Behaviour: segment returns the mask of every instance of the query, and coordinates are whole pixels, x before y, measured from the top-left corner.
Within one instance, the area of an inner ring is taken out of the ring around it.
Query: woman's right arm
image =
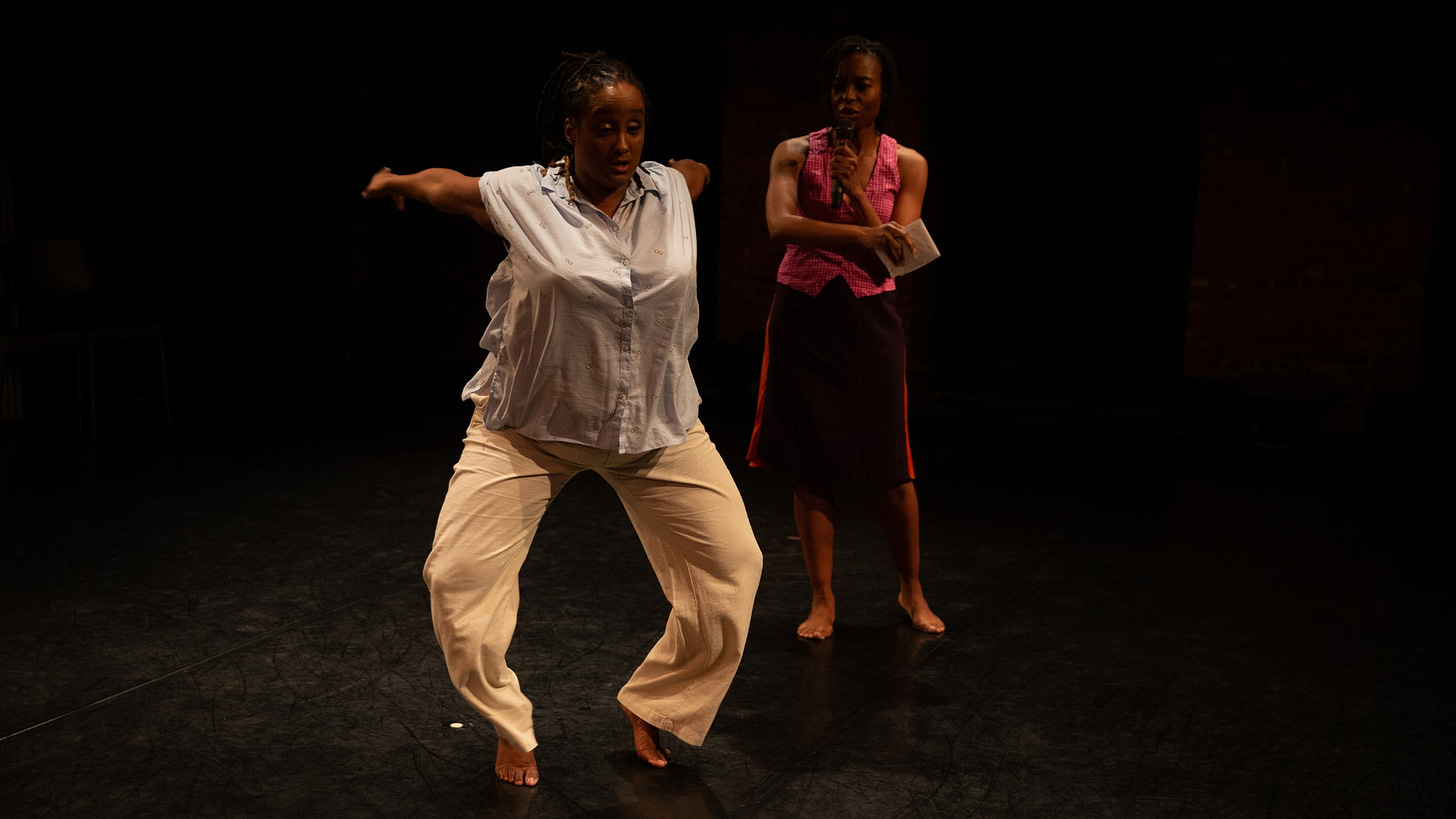
[[[469,216],[487,231],[496,232],[481,198],[478,177],[468,177],[450,169],[434,168],[411,174],[396,174],[386,167],[375,173],[361,195],[365,198],[393,198],[397,209],[404,210],[404,199],[412,199],[429,204],[442,212]]]
[[[774,241],[828,249],[852,247],[863,247],[871,250],[884,249],[897,263],[914,250],[901,225],[892,222],[871,227],[859,225],[825,222],[802,216],[798,211],[798,179],[808,155],[809,143],[807,137],[798,137],[780,143],[775,150],[770,165],[770,176],[766,199],[766,219],[770,236]]]

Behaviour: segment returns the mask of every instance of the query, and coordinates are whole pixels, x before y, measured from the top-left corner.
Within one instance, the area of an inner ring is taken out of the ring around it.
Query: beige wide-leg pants
[[[642,719],[696,746],[701,744],[740,662],[763,561],[735,483],[700,422],[682,444],[630,456],[575,444],[535,441],[510,430],[488,431],[482,424],[483,396],[474,396],[477,405],[438,520],[433,547],[423,569],[430,593],[434,626],[452,681],[468,703],[489,720],[501,736],[517,749],[532,750],[537,744],[532,725],[532,707],[504,658],[515,628],[519,595],[518,574],[545,510],[570,477],[588,468],[600,474],[620,496],[671,607],[665,633],[619,693],[618,700]]]

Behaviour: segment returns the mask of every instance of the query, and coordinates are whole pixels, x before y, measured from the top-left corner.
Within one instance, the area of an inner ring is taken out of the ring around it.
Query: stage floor
[[[890,559],[854,492],[847,489],[836,557],[837,633],[820,643],[794,637],[809,598],[784,475],[745,467],[742,408],[709,405],[704,415],[739,480],[766,560],[745,661],[704,746],[668,740],[674,761],[660,772],[637,761],[614,694],[660,633],[666,606],[619,503],[595,475],[576,478],[547,516],[522,576],[521,622],[509,658],[535,704],[542,783],[533,789],[499,784],[492,775],[494,732],[452,690],[436,645],[420,570],[467,415],[383,421],[208,444],[196,433],[165,453],[103,452],[92,469],[59,464],[7,479],[0,541],[0,813],[14,817],[1162,817],[1449,816],[1455,814],[1450,545],[1431,529],[1443,493],[1422,483],[1416,457],[1330,445],[1282,449],[1112,424],[1055,424],[929,412],[915,416],[926,596],[949,626],[942,637],[916,633],[897,607]]]

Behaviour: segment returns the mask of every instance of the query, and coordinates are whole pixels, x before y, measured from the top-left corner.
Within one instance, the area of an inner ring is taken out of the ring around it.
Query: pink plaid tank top
[[[778,272],[778,282],[810,295],[815,295],[836,276],[842,276],[857,298],[895,290],[895,283],[873,252],[857,247],[832,250],[789,244]],[[823,221],[858,225],[847,196],[838,210],[830,207],[832,180],[829,174],[830,157],[829,128],[810,134],[808,154],[799,178],[798,212],[801,216]],[[882,222],[889,222],[901,183],[897,159],[897,143],[891,136],[881,134],[875,164],[866,191],[868,198]]]

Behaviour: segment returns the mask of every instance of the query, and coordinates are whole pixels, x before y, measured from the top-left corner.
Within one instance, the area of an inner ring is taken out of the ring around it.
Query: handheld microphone
[[[836,148],[840,146],[848,145],[853,136],[854,128],[852,121],[846,118],[841,118],[835,123],[832,147]],[[836,178],[833,182],[832,186],[831,205],[836,210],[842,206],[843,192],[840,180]]]

